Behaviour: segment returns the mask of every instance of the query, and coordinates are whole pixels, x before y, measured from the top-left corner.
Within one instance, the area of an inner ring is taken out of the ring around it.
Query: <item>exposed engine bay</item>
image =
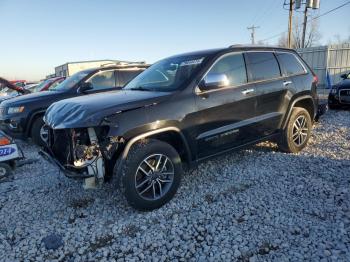
[[[119,137],[107,137],[107,128],[100,127],[96,128],[63,129],[59,130],[50,129],[49,134],[48,149],[50,154],[56,158],[63,167],[69,171],[66,175],[72,178],[84,178],[86,183],[86,187],[94,187],[94,184],[102,184],[109,175],[112,168],[110,164],[115,163],[115,159],[125,142],[123,138]]]

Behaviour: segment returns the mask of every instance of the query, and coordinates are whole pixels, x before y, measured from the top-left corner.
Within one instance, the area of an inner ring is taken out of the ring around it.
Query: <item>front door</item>
[[[196,104],[197,108],[196,119],[196,132],[197,158],[203,158],[225,150],[245,143],[253,139],[255,135],[255,129],[251,126],[254,122],[256,101],[254,84],[248,84],[244,56],[240,53],[232,53],[223,56],[217,60],[209,71],[205,76],[218,75],[225,75],[228,80],[228,85],[224,87],[203,91],[197,87],[196,94]]]

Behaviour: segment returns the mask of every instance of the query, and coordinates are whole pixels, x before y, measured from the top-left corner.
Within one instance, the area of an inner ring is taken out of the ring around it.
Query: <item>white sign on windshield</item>
[[[181,62],[180,66],[185,66],[194,65],[201,64],[204,59],[205,58],[202,58],[198,59],[192,60]]]

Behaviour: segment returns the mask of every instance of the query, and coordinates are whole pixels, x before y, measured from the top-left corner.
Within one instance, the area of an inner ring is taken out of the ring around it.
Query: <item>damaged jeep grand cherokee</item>
[[[285,152],[297,153],[305,147],[308,141],[317,109],[318,101],[316,93],[317,79],[309,67],[293,50],[279,48],[232,46],[228,48],[195,52],[171,57],[157,62],[126,85],[123,90],[68,99],[54,103],[46,112],[45,121],[49,128],[49,138],[45,156],[59,165],[68,177],[85,179],[85,185],[100,184],[114,176],[117,180],[129,204],[138,210],[151,210],[160,207],[171,199],[178,189],[183,171],[183,164],[192,167],[199,162],[222,153],[267,140],[277,141],[280,149]]]

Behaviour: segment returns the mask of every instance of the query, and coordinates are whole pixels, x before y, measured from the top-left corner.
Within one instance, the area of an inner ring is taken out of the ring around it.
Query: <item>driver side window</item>
[[[230,54],[219,59],[214,65],[209,72],[208,75],[213,74],[225,74],[229,82],[228,86],[236,86],[241,85],[247,83],[247,76],[244,58],[243,59],[243,54]]]
[[[96,74],[87,82],[90,82],[92,84],[93,88],[93,90],[102,90],[106,89],[113,88],[116,86],[115,77],[115,72],[113,71],[104,71]]]

